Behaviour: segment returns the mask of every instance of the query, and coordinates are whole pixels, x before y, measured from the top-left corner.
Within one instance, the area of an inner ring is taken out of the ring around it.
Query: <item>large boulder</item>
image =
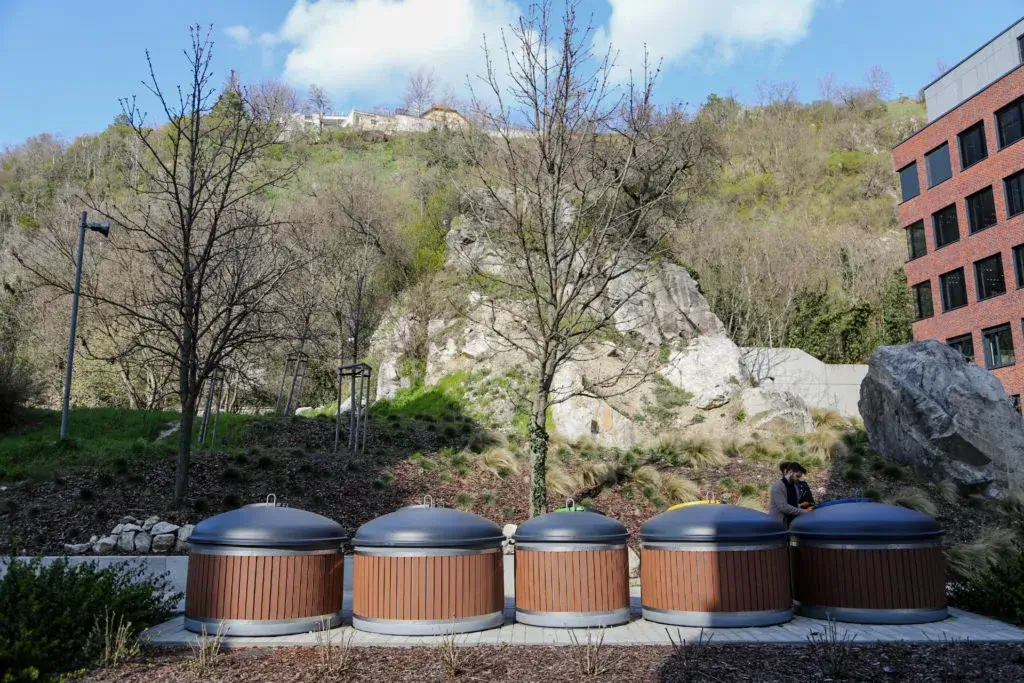
[[[775,424],[783,424],[796,433],[808,433],[814,431],[813,417],[803,399],[791,392],[760,387],[753,387],[742,390],[739,395],[740,409],[744,412],[746,421],[754,430]]]
[[[1009,487],[1024,484],[1024,421],[1011,405],[1000,382],[990,373],[965,359],[959,352],[938,341],[930,340],[897,346],[879,347],[870,356],[868,373],[861,386],[859,407],[872,448],[890,458],[939,479],[950,479],[963,488],[984,490],[990,495],[1002,495]]]
[[[692,394],[690,405],[703,409],[713,409],[726,404],[742,389],[747,385],[747,376],[740,349],[724,332],[696,336],[685,344],[670,350],[667,361],[659,370],[660,374],[674,386]]]
[[[555,432],[568,441],[577,441],[585,437],[603,445],[622,447],[626,449],[648,438],[650,434],[607,399],[591,395],[583,395],[588,384],[584,365],[571,360],[558,369],[552,388],[552,395],[557,401],[551,408],[551,417],[555,424]],[[600,366],[593,360],[586,367],[594,366],[598,376],[613,377],[622,372],[622,367],[615,367],[615,359],[607,358]],[[609,387],[609,393],[615,393],[614,387]]]

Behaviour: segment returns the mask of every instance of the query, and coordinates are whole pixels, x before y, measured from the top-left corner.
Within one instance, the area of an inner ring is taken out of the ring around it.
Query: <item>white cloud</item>
[[[662,59],[666,65],[682,62],[700,47],[713,47],[723,58],[730,59],[738,48],[794,44],[807,35],[809,25],[819,0],[608,0],[612,10],[608,27],[597,32],[595,43],[607,45],[609,40],[619,55],[620,66],[634,68],[642,62],[645,43],[653,61]]]
[[[483,64],[482,44],[484,35],[494,44],[500,31],[518,17],[519,11],[511,0],[336,0],[297,0],[277,35],[290,49],[285,59],[284,74],[286,79],[299,85],[315,83],[335,92],[356,92],[389,98],[402,91],[406,74],[421,68],[433,68],[443,82],[455,87],[462,87],[467,75],[481,72]]]
[[[251,34],[248,28],[240,25],[232,26],[225,29],[225,34],[234,40],[241,46],[247,46],[251,41]]]

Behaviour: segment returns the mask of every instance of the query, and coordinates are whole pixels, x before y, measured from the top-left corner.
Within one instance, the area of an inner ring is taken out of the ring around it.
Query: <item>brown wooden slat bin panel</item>
[[[518,548],[515,556],[515,575],[517,620],[547,626],[594,626],[611,625],[628,621],[629,613],[628,554],[625,547],[606,549],[560,550],[555,551]]]
[[[343,555],[340,551],[323,554],[259,555],[208,554],[194,549],[190,557],[187,580],[185,612],[187,619],[208,624],[207,631],[213,633],[221,624],[232,633],[242,634],[232,621],[267,622],[269,629],[274,630],[273,622],[325,619],[336,622],[342,608]],[[260,634],[260,624],[249,624],[246,630],[253,634]]]
[[[793,549],[795,596],[805,612],[820,608],[838,608],[862,613],[867,619],[873,615],[869,611],[892,611],[898,623],[913,620],[905,613],[917,611],[928,613],[946,610],[945,581],[945,562],[941,547],[852,548],[833,548],[804,545]],[[876,614],[878,620],[886,620],[886,614]]]
[[[694,613],[757,612],[788,610],[791,606],[789,583],[787,551],[784,546],[769,549],[725,551],[709,550],[673,550],[643,547],[641,565],[641,585],[643,606],[652,610]]]
[[[501,615],[504,606],[503,557],[499,551],[472,554],[395,556],[360,553],[357,549],[354,559],[353,617],[357,628],[382,632],[415,634],[433,630],[440,633],[459,629],[459,622],[473,625],[481,619]],[[382,627],[380,621],[391,623]]]

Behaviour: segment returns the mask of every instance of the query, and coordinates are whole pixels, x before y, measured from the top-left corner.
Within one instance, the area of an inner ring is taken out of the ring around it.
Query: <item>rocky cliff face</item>
[[[613,375],[639,350],[656,359],[654,373],[636,387],[607,399],[575,396],[552,406],[552,416],[556,432],[570,441],[587,436],[603,444],[628,447],[647,438],[674,418],[665,412],[675,410],[679,419],[692,417],[694,412],[719,408],[738,398],[751,384],[739,347],[730,339],[685,267],[664,261],[617,280],[601,302],[615,312],[616,339],[589,348],[586,361],[565,363],[555,378],[555,393],[565,395],[599,378]],[[509,346],[492,328],[509,329],[517,323],[506,307],[490,308],[483,293],[470,291],[465,302],[468,314],[415,321],[398,305],[371,340],[372,353],[378,364],[377,397],[389,397],[414,381],[411,371],[419,371],[428,386],[455,372],[469,372],[494,377],[514,378],[529,375],[524,355]],[[456,273],[469,271],[470,263],[500,272],[503,260],[486,243],[480,226],[464,220],[450,231],[447,242],[447,270]],[[769,403],[786,407],[771,414],[804,432],[811,421],[807,408],[795,397]],[[487,411],[502,421],[515,409],[514,387],[505,382],[510,397],[503,401],[488,401]],[[415,364],[406,356],[418,327],[427,336],[426,357]],[[650,419],[651,413],[657,413],[659,422]]]
[[[930,340],[898,346],[880,347],[870,356],[868,373],[861,386],[860,409],[872,448],[888,457],[940,479],[951,479],[963,488],[980,490],[997,497],[1024,483],[1024,421],[1013,408],[998,380],[990,373],[965,359],[960,353],[940,342]]]

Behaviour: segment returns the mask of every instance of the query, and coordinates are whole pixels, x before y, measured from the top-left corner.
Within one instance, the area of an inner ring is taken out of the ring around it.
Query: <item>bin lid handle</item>
[[[277,501],[276,496],[273,492],[267,495],[266,504],[270,506],[277,506]]]

